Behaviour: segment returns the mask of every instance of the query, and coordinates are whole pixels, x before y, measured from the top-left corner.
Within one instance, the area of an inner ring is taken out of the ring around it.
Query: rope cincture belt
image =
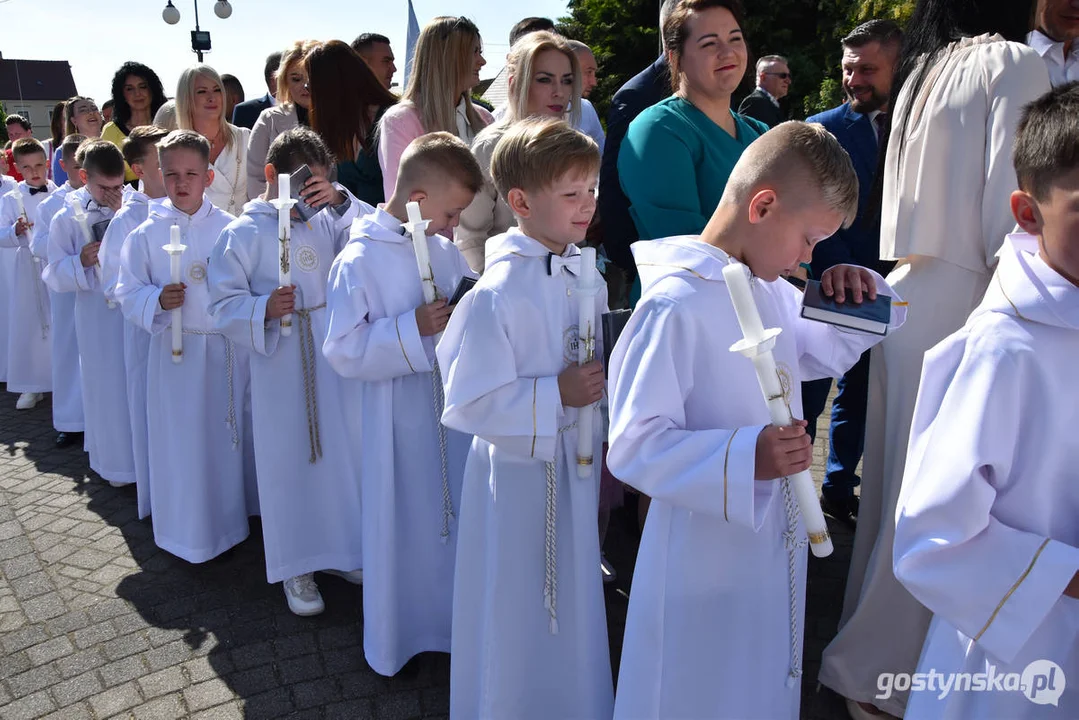
[[[788,556],[790,628],[790,663],[787,684],[787,688],[793,688],[802,674],[800,641],[801,635],[798,619],[797,584],[796,564],[799,550],[808,544],[805,533],[798,533],[798,523],[799,511],[787,478],[781,480],[788,529],[782,535]]]
[[[310,308],[296,309],[292,312],[297,318],[306,412],[310,451],[309,464],[316,464],[323,454],[321,444],[318,407],[317,402],[316,369],[317,349],[315,344],[311,321],[311,313],[327,307],[326,302]]]
[[[239,439],[236,418],[234,390],[234,366],[235,362],[233,342],[226,336],[220,332],[191,329],[184,327],[182,333],[191,335],[206,336],[221,336],[225,343],[225,358],[228,393],[228,404],[226,424],[232,431],[232,443],[234,448],[239,447]]]
[[[46,294],[42,291],[41,268],[43,263],[42,259],[36,256],[32,256],[31,269],[35,274],[32,277],[39,317],[42,340],[47,340],[49,335],[50,325],[51,320],[49,307]]]
[[[549,615],[549,634],[558,634],[557,605],[557,493],[558,475],[557,464],[557,449],[560,445],[562,434],[578,426],[576,422],[559,429],[556,438],[556,462],[545,462],[546,476],[545,522],[545,558],[544,603]]]
[[[442,516],[442,527],[440,533],[440,539],[443,544],[448,543],[450,532],[450,522],[454,519],[454,515],[448,478],[447,457],[447,436],[446,429],[441,420],[445,401],[440,368],[436,358],[432,371],[433,404],[439,445],[441,469]]]

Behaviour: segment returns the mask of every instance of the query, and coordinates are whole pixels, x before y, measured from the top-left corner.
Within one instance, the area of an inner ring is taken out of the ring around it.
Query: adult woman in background
[[[482,41],[477,27],[467,18],[437,17],[424,27],[417,41],[411,77],[406,78],[407,86],[401,101],[386,112],[381,121],[378,155],[383,176],[384,193],[387,198],[393,194],[401,155],[410,142],[421,135],[437,131],[450,132],[470,145],[477,134],[494,119],[487,110],[472,104],[471,89],[479,83],[479,71],[486,63],[482,54]]]
[[[47,178],[59,186],[66,182],[67,176],[59,165],[59,150],[65,135],[64,112],[66,101],[60,101],[55,104],[50,115],[50,138],[42,142],[46,150],[48,161]],[[60,175],[55,174],[60,169]]]
[[[176,94],[177,123],[179,128],[193,130],[207,139],[211,145],[210,161],[214,176],[211,186],[206,190],[206,196],[218,208],[233,215],[238,215],[247,201],[246,155],[250,136],[250,130],[231,125],[225,118],[225,99],[223,83],[218,73],[211,66],[199,64],[185,70],[180,76]]]
[[[262,194],[266,185],[264,170],[269,146],[277,136],[300,125],[310,126],[309,113],[311,106],[311,97],[308,87],[308,75],[303,61],[305,56],[310,50],[319,45],[318,41],[307,40],[294,42],[282,55],[279,68],[276,72],[276,104],[262,111],[251,130],[246,165],[248,198],[252,199]]]
[[[337,181],[361,200],[375,206],[390,196],[384,194],[382,173],[376,149],[376,122],[383,112],[398,100],[381,83],[363,59],[346,43],[334,40],[316,46],[305,55],[304,64],[309,81],[311,127],[320,135],[337,159]]]
[[[495,145],[513,123],[530,116],[569,117],[571,124],[575,124],[580,111],[581,73],[576,53],[564,38],[551,32],[541,31],[528,34],[515,43],[507,59],[509,90],[507,110],[500,120],[484,129],[474,140],[472,151],[484,175],[485,184],[469,206],[460,214],[460,222],[455,232],[455,242],[474,271],[482,272],[484,268],[484,247],[487,239],[505,231],[515,223],[511,210],[495,189],[490,173],[490,165]]]
[[[166,100],[161,81],[154,71],[141,63],[129,61],[123,64],[113,77],[111,91],[113,103],[113,119],[102,129],[100,136],[120,148],[131,129],[135,127],[152,124],[154,116]],[[130,183],[138,180],[132,170],[125,163],[125,181]]]
[[[1025,46],[1033,2],[984,3],[979,0],[920,0],[906,29],[906,42],[892,88],[893,116],[883,173],[881,259],[899,261],[887,280],[900,296],[912,299],[905,326],[872,350],[862,489],[858,521],[839,634],[823,653],[820,681],[848,699],[847,707],[856,719],[871,717],[881,710],[901,717],[909,693],[897,691],[885,700],[877,700],[879,673],[914,673],[932,615],[894,578],[893,557],[896,512],[924,352],[961,327],[986,291],[1004,237],[1014,226],[1009,197],[1018,188],[1010,154],[1022,107],[1050,89],[1047,67],[1037,52]]]

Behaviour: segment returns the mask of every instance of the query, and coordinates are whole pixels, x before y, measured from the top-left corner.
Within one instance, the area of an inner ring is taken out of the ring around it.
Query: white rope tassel
[[[37,257],[33,257],[31,267],[34,272],[32,279],[37,303],[42,340],[47,340],[49,334],[51,318],[47,295],[42,291],[41,270],[42,260]]]
[[[239,439],[236,418],[233,375],[234,371],[234,344],[229,338],[218,332],[190,329],[185,327],[182,333],[187,334],[206,336],[221,336],[225,343],[225,358],[228,393],[228,404],[226,420],[226,426],[230,428],[232,433],[231,439],[234,448],[239,447]]]
[[[787,530],[782,534],[788,555],[789,587],[790,632],[790,666],[786,686],[792,689],[802,674],[801,659],[801,636],[798,619],[797,586],[797,576],[796,567],[798,551],[807,545],[805,534],[798,532],[798,523],[799,511],[787,478],[783,478],[782,485],[787,522]]]
[[[558,634],[557,607],[557,540],[556,536],[557,504],[557,469],[554,462],[546,462],[546,469],[545,538],[545,559],[544,604],[550,617],[549,626],[550,635]]]
[[[454,517],[452,502],[448,477],[447,456],[447,437],[446,428],[442,423],[441,418],[444,408],[444,392],[440,370],[437,360],[435,360],[432,372],[433,406],[434,408],[440,455],[441,473],[442,510],[443,520],[440,535],[441,542],[447,545],[450,534],[450,524]]]

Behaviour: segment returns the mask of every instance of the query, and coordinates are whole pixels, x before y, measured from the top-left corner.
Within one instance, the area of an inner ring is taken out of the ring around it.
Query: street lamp
[[[199,28],[198,0],[193,0],[195,15],[195,29],[191,33],[192,49],[196,53],[199,63],[203,62],[203,53],[211,49],[210,33]],[[167,4],[162,13],[163,20],[170,25],[176,25],[180,20],[180,13],[171,0],[167,0]],[[226,0],[218,0],[214,6],[214,12],[220,19],[228,19],[232,13],[231,4]]]

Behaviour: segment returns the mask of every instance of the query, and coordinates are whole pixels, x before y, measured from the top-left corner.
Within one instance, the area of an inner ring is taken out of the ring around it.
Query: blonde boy
[[[496,187],[518,219],[518,227],[487,241],[485,275],[455,310],[436,351],[446,382],[444,424],[475,437],[466,464],[459,519],[451,668],[451,713],[454,717],[573,718],[610,718],[612,691],[596,519],[598,510],[598,462],[590,479],[577,477],[577,410],[599,400],[603,390],[602,362],[577,367],[580,252],[574,243],[582,241],[594,211],[599,155],[596,143],[559,120],[525,120],[507,131],[494,150],[491,168]],[[596,324],[607,305],[604,292],[596,304]],[[599,455],[599,434],[592,441]]]

